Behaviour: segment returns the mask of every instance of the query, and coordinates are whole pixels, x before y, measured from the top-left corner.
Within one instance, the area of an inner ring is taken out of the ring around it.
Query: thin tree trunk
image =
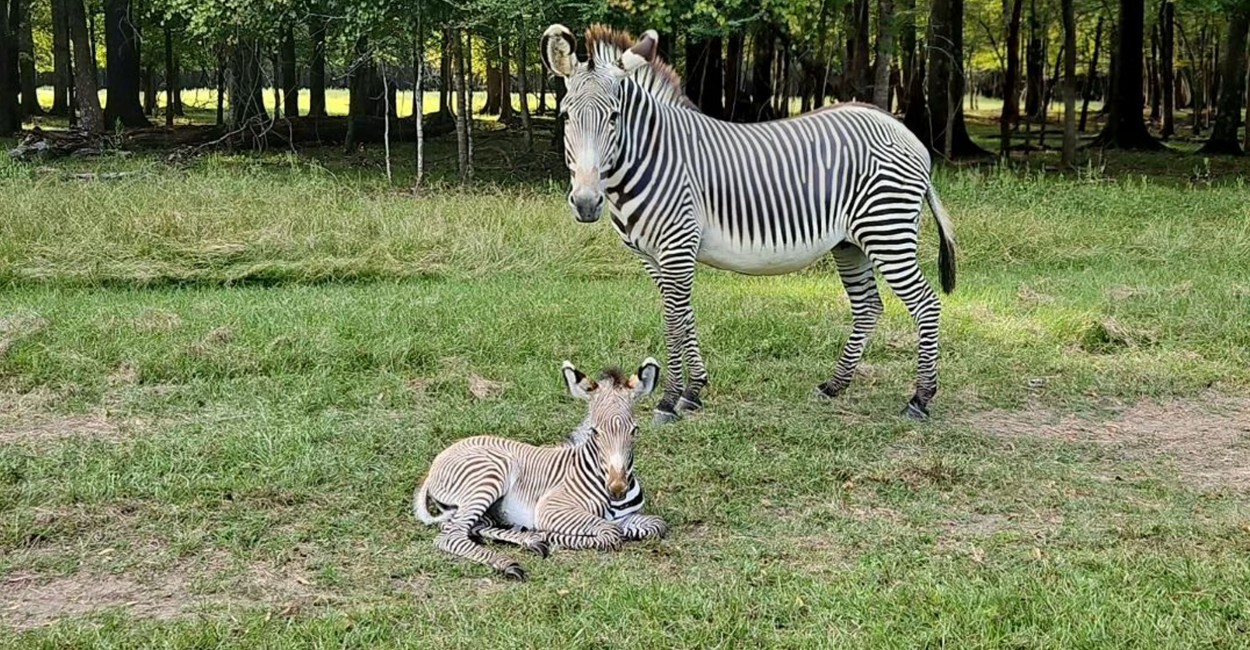
[[[139,33],[132,16],[130,0],[105,0],[105,36],[107,55],[107,69],[108,91],[104,116],[106,125],[110,127],[119,122],[126,127],[148,127],[150,123],[144,114],[140,99],[139,87],[140,81]]]
[[[1030,6],[1030,21],[1029,25],[1030,35],[1026,53],[1026,83],[1025,114],[1031,119],[1036,119],[1041,113],[1041,101],[1043,96],[1044,76],[1043,34],[1037,11],[1037,0],[1032,0]]]
[[[1000,121],[1001,154],[1005,157],[1009,156],[1012,130],[1019,119],[1019,93],[1018,89],[1020,60],[1020,29],[1022,17],[1023,0],[1013,0],[1006,28],[1006,68],[1003,85],[1004,93],[1004,103]]]
[[[547,103],[548,86],[547,75],[545,72],[539,75],[539,95],[538,100],[537,115],[541,116],[547,114],[549,110]]]
[[[51,0],[51,10],[53,45],[54,96],[51,114],[58,116],[67,116],[70,112],[69,94],[73,83],[70,50],[69,28],[65,0]]]
[[[172,110],[175,116],[184,117],[185,115],[182,97],[181,68],[178,57],[175,55],[173,62],[173,69],[172,78],[167,82],[173,89],[173,103]]]
[[[819,19],[817,27],[818,40],[817,47],[817,53],[821,67],[821,77],[813,80],[813,108],[821,108],[824,104],[828,80],[828,68],[829,64],[827,50],[828,20],[831,9],[829,0],[821,0],[819,12]],[[735,70],[739,70],[739,62],[735,61],[734,46],[731,37],[729,58],[726,62],[726,70],[732,64]],[[739,46],[737,55],[741,57],[743,49]]]
[[[528,97],[529,90],[527,73],[529,69],[528,56],[528,47],[522,41],[517,49],[520,53],[520,68],[518,79],[520,86],[520,108],[522,128],[525,134],[526,151],[533,153],[533,129]],[[522,35],[526,34],[524,22],[522,22],[520,31]]]
[[[1174,40],[1174,14],[1175,4],[1170,0],[1164,0],[1161,5],[1160,18],[1160,58],[1162,102],[1162,121],[1161,138],[1167,140],[1175,134],[1174,114],[1175,110]]]
[[[413,61],[414,79],[413,117],[416,142],[415,147],[415,173],[414,188],[421,188],[424,176],[424,143],[423,88],[425,63],[424,59],[425,35],[423,31],[422,12],[422,4],[417,4],[416,9],[416,15],[414,29]]]
[[[1149,121],[1156,124],[1161,118],[1161,91],[1159,79],[1159,66],[1158,61],[1160,57],[1159,53],[1160,45],[1159,27],[1157,23],[1151,30],[1151,38],[1149,55],[1146,62],[1146,67],[1148,104],[1150,108]]]
[[[312,53],[309,70],[309,98],[310,106],[308,116],[313,117],[323,117],[327,116],[326,102],[326,33],[328,22],[324,17],[316,16],[309,20],[309,26],[312,43]]]
[[[775,26],[766,22],[759,27],[753,43],[754,54],[752,68],[752,114],[749,121],[767,121],[775,115],[772,107],[773,93],[773,70],[775,55]]]
[[[442,45],[440,52],[440,87],[439,114],[446,115],[452,115],[451,100],[455,83],[453,66],[458,56],[460,46],[459,35],[451,28],[443,28]]]
[[[1120,0],[1119,5],[1120,14],[1115,72],[1110,100],[1111,104],[1107,123],[1096,141],[1101,146],[1112,148],[1136,150],[1154,150],[1162,146],[1148,131],[1143,120],[1144,99],[1143,89],[1144,0]]]
[[[1086,131],[1087,120],[1089,104],[1091,100],[1097,74],[1097,68],[1103,34],[1104,18],[1100,15],[1096,25],[1094,45],[1086,79],[1078,129],[1082,132]]]
[[[176,76],[174,66],[174,59],[172,39],[172,30],[170,26],[166,25],[164,32],[165,76],[166,99],[165,116],[165,126],[170,127],[174,126]]]
[[[456,70],[456,81],[457,111],[456,128],[458,151],[458,164],[461,183],[470,183],[472,175],[469,151],[470,133],[469,129],[470,111],[470,97],[466,72],[467,65],[466,61],[467,49],[461,34],[458,29],[455,33],[454,55]]]
[[[241,37],[233,49],[228,92],[230,100],[231,124],[234,128],[239,128],[254,120],[269,121],[263,98],[263,77],[261,67],[261,55],[259,45],[253,40]]]
[[[19,44],[19,58],[21,101],[22,113],[27,117],[44,115],[44,111],[38,102],[37,89],[38,85],[35,61],[35,51],[33,35],[33,21],[30,13],[31,5],[31,0],[19,0],[18,5],[20,12],[20,22],[18,30]]]
[[[915,17],[916,5],[915,0],[901,0],[899,27],[901,57],[899,109],[905,116],[909,113],[914,85],[913,81],[917,74],[917,64],[924,58],[916,56],[916,22]]]
[[[292,25],[286,25],[283,31],[280,54],[281,64],[281,71],[283,115],[289,119],[299,116],[299,86],[294,31]],[[274,112],[277,113],[277,105]]]
[[[928,97],[931,128],[935,130],[927,143],[933,152],[950,159],[984,156],[986,152],[971,140],[964,120],[962,103],[964,83],[963,64],[963,26],[964,0],[935,0],[932,4],[929,22],[933,41],[928,49],[929,55]]]
[[[509,38],[505,37],[501,39],[500,49],[501,87],[500,121],[505,124],[511,124],[515,118],[512,100],[511,71],[511,57],[509,45]]]
[[[155,73],[151,66],[148,65],[143,68],[141,80],[141,84],[142,106],[145,116],[150,117],[155,116],[158,100],[157,83],[155,77]]]
[[[1075,166],[1076,137],[1076,26],[1074,10],[1074,0],[1062,0],[1062,19],[1064,31],[1064,120],[1063,143],[1061,161],[1064,166],[1071,167]]]
[[[879,0],[878,26],[879,31],[876,56],[873,101],[877,106],[888,112],[890,111],[890,65],[894,48],[893,41],[893,0]]]
[[[1229,10],[1220,81],[1220,88],[1217,104],[1217,111],[1211,135],[1199,152],[1203,154],[1228,155],[1242,155],[1243,151],[1238,135],[1241,120],[1246,69],[1246,55],[1247,33],[1250,28],[1250,9],[1239,7]]]
[[[13,71],[16,62],[10,60],[14,56],[15,48],[10,48],[10,43],[14,36],[8,4],[4,0],[0,0],[0,135],[9,135],[20,130],[21,124],[20,107],[18,103],[18,80],[14,78]]]
[[[736,117],[740,117],[739,104],[741,100],[739,94],[741,86],[741,72],[744,55],[745,38],[741,32],[735,32],[729,36],[727,47],[727,57],[725,61],[725,78],[724,82],[725,104],[724,117],[730,121],[734,121]]]
[[[78,107],[78,124],[80,129],[91,132],[100,132],[104,130],[103,112],[100,105],[97,81],[97,71],[92,53],[93,47],[87,24],[87,18],[83,0],[65,0],[71,41],[73,50],[73,68],[75,80],[75,91]]]
[[[218,57],[216,75],[217,102],[216,105],[216,123],[219,127],[225,124],[225,108],[226,86],[225,71],[226,67],[223,54],[219,52]]]

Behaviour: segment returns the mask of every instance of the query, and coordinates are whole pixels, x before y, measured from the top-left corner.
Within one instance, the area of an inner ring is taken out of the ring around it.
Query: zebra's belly
[[[531,529],[536,528],[536,515],[534,505],[519,497],[513,492],[509,492],[502,497],[492,505],[491,513],[501,525]]]
[[[802,269],[824,256],[842,239],[841,234],[833,234],[808,242],[795,242],[774,245],[747,242],[738,240],[727,233],[714,229],[707,229],[703,233],[696,259],[700,262],[719,269],[754,275],[773,275],[789,273]]]

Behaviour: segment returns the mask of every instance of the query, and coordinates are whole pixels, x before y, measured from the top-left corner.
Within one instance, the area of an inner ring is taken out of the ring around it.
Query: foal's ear
[[[566,360],[563,364],[562,369],[562,373],[568,389],[571,395],[578,399],[589,400],[592,394],[598,387],[597,382],[574,367],[571,362]]]
[[[637,42],[628,50],[622,53],[619,63],[620,67],[628,74],[654,61],[658,48],[658,33],[654,30],[647,30]]]
[[[639,399],[648,395],[653,391],[657,383],[660,371],[659,366],[655,359],[648,357],[640,367],[635,375],[631,376],[628,383],[629,387],[633,389],[633,394],[634,399]]]
[[[566,78],[573,74],[574,68],[577,61],[575,51],[576,40],[572,32],[566,27],[560,24],[553,24],[542,35],[540,41],[540,53],[544,67],[557,76]]]

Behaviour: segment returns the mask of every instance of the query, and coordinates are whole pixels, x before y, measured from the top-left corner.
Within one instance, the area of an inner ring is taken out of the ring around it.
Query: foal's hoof
[[[702,409],[703,405],[701,401],[698,397],[692,397],[688,398],[684,396],[679,398],[676,404],[676,411],[679,413],[696,412]]]
[[[522,567],[517,564],[513,564],[504,569],[502,573],[506,579],[517,581],[522,581],[526,580],[526,574]]]
[[[844,387],[842,388],[835,387],[828,383],[824,383],[817,386],[814,390],[813,395],[816,400],[832,400],[840,396],[844,390]]]
[[[930,417],[926,407],[914,401],[910,401],[904,408],[901,413],[902,416],[917,422],[924,421]]]
[[[550,544],[545,540],[540,540],[530,543],[527,547],[527,549],[545,559],[550,555]]]
[[[669,424],[680,419],[680,416],[673,412],[659,409],[655,410],[652,422],[654,426],[661,426]]]

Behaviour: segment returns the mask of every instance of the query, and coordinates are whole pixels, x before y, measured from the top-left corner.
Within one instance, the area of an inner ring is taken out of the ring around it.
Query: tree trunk
[[[233,48],[228,92],[230,101],[230,124],[237,129],[254,120],[267,121],[269,118],[264,105],[260,46],[254,41],[247,38],[240,38],[238,44]]]
[[[765,121],[773,118],[774,114],[772,106],[773,94],[773,68],[775,60],[775,48],[776,32],[774,26],[766,23],[760,26],[753,43],[752,90],[752,114],[748,121]]]
[[[877,106],[888,112],[890,111],[890,66],[894,48],[893,41],[893,0],[879,0],[878,29],[879,30],[876,56],[873,101]]]
[[[1064,31],[1064,120],[1063,143],[1061,161],[1064,166],[1075,167],[1076,137],[1076,67],[1077,63],[1076,50],[1076,26],[1074,8],[1074,0],[1062,0],[1062,19]]]
[[[829,58],[827,53],[828,19],[832,9],[830,0],[820,0],[819,19],[817,27],[818,40],[816,52],[821,66],[821,74],[819,78],[813,78],[811,84],[812,104],[814,108],[819,108],[824,105],[828,81]],[[734,57],[731,52],[730,59]]]
[[[870,58],[870,27],[869,22],[870,12],[868,0],[852,0],[845,5],[845,14],[847,41],[843,81],[839,98],[843,101],[853,100],[866,101],[871,99],[869,87],[872,82],[873,75]]]
[[[14,25],[9,21],[14,17],[10,15],[8,3],[0,0],[0,136],[8,135],[21,130],[20,107],[18,103],[18,80],[12,72],[16,62],[11,61],[17,48],[10,47],[10,43],[15,39]]]
[[[1104,18],[1100,15],[1096,25],[1094,45],[1086,78],[1078,129],[1082,132],[1086,131],[1087,120],[1089,104],[1091,100],[1097,74],[1098,60],[1102,41]]]
[[[287,119],[299,116],[299,84],[294,31],[292,25],[286,25],[283,30],[280,52],[283,108],[283,114]],[[275,106],[275,114],[277,111],[278,106]]]
[[[1174,114],[1175,108],[1174,42],[1174,14],[1175,4],[1170,0],[1164,0],[1161,5],[1160,18],[1160,61],[1162,101],[1162,125],[1161,136],[1165,141],[1175,134]]]
[[[967,130],[963,114],[964,75],[963,70],[963,24],[964,0],[933,0],[929,22],[933,41],[929,49],[929,64],[928,91],[930,122],[933,132],[927,143],[934,152],[948,159],[984,156],[988,154],[972,141]]]
[[[83,0],[65,0],[71,41],[73,50],[73,68],[75,80],[75,94],[78,106],[78,124],[80,129],[90,132],[102,132],[105,127],[103,113],[100,105],[97,81],[97,71],[92,52],[93,46],[88,29],[86,13]]]
[[[19,16],[18,35],[21,106],[22,113],[26,116],[42,116],[44,112],[38,101],[37,90],[38,85],[35,61],[35,50],[33,36],[33,21],[30,13],[31,5],[31,0],[19,0],[17,4],[20,11]]]
[[[155,116],[158,102],[157,97],[158,97],[157,84],[155,77],[155,73],[151,66],[148,65],[143,68],[141,85],[142,107],[145,117],[150,117]]]
[[[387,116],[394,117],[395,103],[391,96],[393,91],[390,84],[386,84],[380,76],[377,61],[373,54],[367,38],[361,35],[355,42],[355,59],[349,81],[349,115],[356,117],[368,116],[379,117]]]
[[[506,37],[501,39],[500,45],[501,69],[501,100],[499,118],[501,122],[507,125],[511,125],[515,118],[512,100],[512,80],[509,39]]]
[[[1143,120],[1144,99],[1142,91],[1143,70],[1144,0],[1119,0],[1120,15],[1117,44],[1116,66],[1110,98],[1111,105],[1106,126],[1095,142],[1101,146],[1120,149],[1155,150],[1162,146],[1148,131]]]
[[[731,122],[741,117],[744,111],[740,111],[741,66],[743,61],[745,40],[744,35],[740,32],[735,32],[729,36],[727,47],[728,53],[724,63],[725,73],[724,85],[725,103],[724,117]]]
[[[472,182],[471,143],[471,96],[469,86],[469,77],[465,70],[471,70],[471,63],[467,62],[472,44],[471,37],[467,33],[462,36],[457,30],[454,39],[456,74],[457,117],[456,126],[459,172],[462,183]]]
[[[327,116],[326,105],[326,35],[328,21],[323,17],[318,16],[310,19],[309,26],[312,43],[312,52],[309,73],[309,96],[310,106],[308,116],[313,117],[323,117]]]
[[[486,99],[480,114],[485,115],[499,115],[502,104],[502,73],[489,47],[487,49],[487,55],[485,63],[486,85]],[[499,50],[495,47],[496,56]]]
[[[165,118],[165,126],[170,127],[174,126],[175,106],[175,96],[177,84],[176,74],[174,66],[174,58],[171,27],[167,25],[164,30],[165,78],[166,97]]]
[[[917,76],[917,65],[922,58],[916,55],[916,39],[915,0],[902,0],[899,15],[899,29],[901,57],[899,109],[906,116],[910,110],[914,81]]]
[[[70,111],[69,92],[73,83],[70,59],[70,51],[69,28],[66,13],[65,0],[51,0],[52,33],[53,41],[53,81],[54,95],[53,104],[50,114],[58,116],[68,116]]]
[[[518,76],[520,96],[520,110],[522,127],[525,133],[526,151],[533,153],[533,129],[528,99],[529,88],[527,71],[529,70],[528,57],[529,48],[527,43],[521,41],[517,48],[520,54],[520,72]],[[526,33],[523,22],[520,31],[523,40]]]
[[[413,116],[415,135],[415,172],[414,187],[419,188],[423,182],[424,172],[424,132],[423,89],[425,62],[424,58],[425,48],[425,34],[423,30],[421,5],[417,5],[414,29],[413,60],[414,82]]]
[[[173,60],[173,66],[172,77],[166,82],[173,89],[172,96],[172,111],[175,116],[184,118],[185,114],[182,98],[181,69],[179,60],[176,55]]]
[[[1000,120],[1000,130],[1001,152],[1003,156],[1009,156],[1012,130],[1019,119],[1019,102],[1020,94],[1018,89],[1020,60],[1020,29],[1022,17],[1023,0],[1014,0],[1011,5],[1011,9],[1006,27],[1006,68],[1003,83],[1004,104]]]
[[[225,75],[226,67],[223,54],[219,50],[218,57],[216,75],[217,102],[216,105],[216,123],[219,127],[225,124],[225,115],[226,79]]]
[[[908,93],[908,103],[904,116],[904,125],[923,142],[928,143],[932,140],[933,130],[930,126],[930,115],[928,107],[928,100],[925,94],[927,65],[927,57],[920,54],[926,51],[924,39],[919,39],[917,44],[918,48],[915,58],[915,70],[912,76]]]
[[[451,99],[455,83],[453,72],[453,65],[458,56],[460,46],[458,34],[451,27],[443,28],[442,45],[440,52],[440,82],[439,115],[454,115],[451,106]]]
[[[1160,57],[1159,52],[1160,46],[1159,27],[1157,23],[1151,31],[1151,42],[1150,53],[1146,63],[1146,68],[1148,104],[1150,108],[1149,120],[1152,124],[1158,122],[1161,118],[1161,91],[1159,79],[1159,69],[1158,61]]]
[[[1203,154],[1224,155],[1243,155],[1238,132],[1242,122],[1241,112],[1245,87],[1247,31],[1250,27],[1250,8],[1236,7],[1228,12],[1227,30],[1220,79],[1220,88],[1217,103],[1217,111],[1211,136],[1198,152]]]
[[[700,109],[705,114],[718,119],[723,115],[723,78],[722,39],[717,37],[699,39],[689,38],[686,45],[685,76],[685,93]]]
[[[108,87],[107,100],[104,114],[106,127],[111,128],[119,122],[126,127],[144,127],[151,126],[140,103],[140,91],[139,34],[131,13],[131,0],[105,0],[105,38],[107,58],[106,62]]]
[[[1037,119],[1041,113],[1041,100],[1043,96],[1044,74],[1043,34],[1037,11],[1037,5],[1036,0],[1032,0],[1030,7],[1030,36],[1026,53],[1026,83],[1025,114],[1031,119]]]

